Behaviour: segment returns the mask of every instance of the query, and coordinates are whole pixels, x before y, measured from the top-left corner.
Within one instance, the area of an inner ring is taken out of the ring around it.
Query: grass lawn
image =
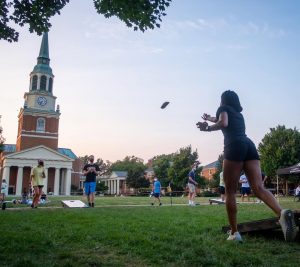
[[[300,242],[285,243],[280,231],[267,235],[243,235],[245,243],[241,244],[226,241],[226,234],[221,232],[221,227],[228,224],[224,205],[202,205],[193,207],[183,206],[169,206],[153,207],[149,205],[150,201],[149,197],[97,197],[95,209],[75,209],[61,208],[60,200],[69,198],[52,197],[47,205],[33,210],[28,207],[17,209],[20,205],[9,206],[8,210],[0,211],[1,226],[0,257],[0,266],[158,266],[299,266],[300,260]],[[239,204],[239,222],[274,217],[273,213],[263,204]],[[300,209],[300,204],[289,199],[280,199],[283,208]],[[173,198],[173,203],[182,204],[187,202],[185,198]],[[201,204],[208,203],[208,199],[200,198]],[[162,202],[170,204],[170,199],[165,197]],[[136,206],[117,206],[121,204],[134,205]],[[85,199],[80,197],[70,199]]]

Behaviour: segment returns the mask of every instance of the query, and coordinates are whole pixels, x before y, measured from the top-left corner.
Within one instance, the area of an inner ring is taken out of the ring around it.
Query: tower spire
[[[53,78],[54,76],[52,72],[52,70],[50,66],[49,49],[48,38],[48,34],[46,31],[43,35],[39,53],[39,55],[37,58],[37,63],[34,68],[32,72],[31,71],[31,76],[33,76],[37,74],[40,75],[48,75],[52,77]]]
[[[40,50],[39,55],[37,59],[38,60],[38,64],[44,64],[49,65],[50,60],[49,55],[48,35],[48,34],[46,31],[43,35]]]

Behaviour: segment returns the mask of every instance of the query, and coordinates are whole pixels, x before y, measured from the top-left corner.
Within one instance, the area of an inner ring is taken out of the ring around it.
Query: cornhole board
[[[267,219],[252,221],[238,224],[237,227],[239,232],[241,233],[245,233],[259,231],[270,230],[274,230],[280,228],[280,227],[277,216],[276,218],[271,218]],[[300,210],[293,210],[294,214],[295,223],[299,228],[300,224]],[[222,226],[222,231],[226,233],[229,229],[230,231],[230,226]]]
[[[87,208],[88,206],[86,204],[79,200],[63,200],[61,201],[64,208]]]
[[[225,204],[225,202],[220,199],[209,199],[209,201],[210,205],[214,203],[219,204]]]

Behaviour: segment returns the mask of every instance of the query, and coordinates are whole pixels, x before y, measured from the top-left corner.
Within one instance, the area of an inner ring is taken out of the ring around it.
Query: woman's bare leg
[[[226,207],[229,223],[230,224],[232,233],[237,232],[237,213],[236,198],[235,196],[237,188],[238,183],[243,166],[243,162],[237,162],[224,159],[223,166],[223,172],[225,185]]]
[[[260,164],[259,160],[251,160],[249,161],[245,161],[244,164],[244,170],[250,184],[251,188],[256,196],[260,199],[274,211],[277,215],[279,217],[281,213],[281,208],[278,202],[270,191],[266,190],[263,185]]]

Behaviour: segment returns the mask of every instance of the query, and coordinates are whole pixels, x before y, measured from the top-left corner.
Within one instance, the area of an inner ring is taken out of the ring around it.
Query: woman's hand
[[[208,114],[204,113],[202,116],[202,120],[203,118],[206,122],[206,120],[210,120],[211,118],[212,117]]]
[[[199,127],[200,131],[207,131],[208,125],[209,124],[205,121],[206,122],[200,122],[196,123],[198,129]]]

